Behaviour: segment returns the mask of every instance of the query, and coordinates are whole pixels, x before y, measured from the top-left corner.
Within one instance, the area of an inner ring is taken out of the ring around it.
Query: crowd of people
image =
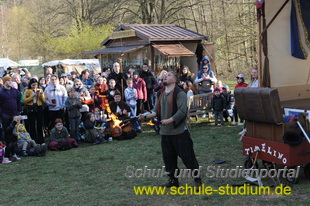
[[[112,138],[120,140],[133,138],[136,133],[142,133],[141,124],[136,117],[143,113],[153,111],[155,104],[155,97],[160,98],[165,85],[163,80],[169,72],[164,69],[155,77],[147,64],[143,64],[140,72],[130,67],[125,73],[120,71],[120,64],[116,62],[111,69],[107,69],[100,74],[96,74],[86,69],[79,74],[75,71],[63,73],[59,76],[54,73],[51,67],[46,68],[44,77],[37,77],[25,69],[17,69],[15,73],[10,67],[0,79],[0,117],[1,122],[0,135],[0,148],[3,154],[2,163],[9,163],[15,159],[19,160],[21,156],[44,156],[47,150],[64,150],[77,147],[81,141],[97,144],[110,142]],[[181,70],[176,85],[186,93],[187,97],[194,95],[214,92],[212,103],[213,113],[215,120],[215,125],[222,124],[230,119],[234,125],[242,124],[242,119],[238,124],[238,112],[231,93],[227,85],[223,85],[215,76],[208,58],[204,57],[197,75],[192,74],[186,65]],[[129,119],[131,130],[125,135],[120,135],[125,126],[118,126],[119,131],[115,129],[111,132],[111,124],[115,124],[115,120],[125,121]],[[245,82],[244,75],[239,73],[235,88],[248,86]],[[258,86],[257,75],[257,70],[253,69],[252,75],[253,79],[251,86]],[[156,134],[159,134],[160,128],[159,124],[154,125]],[[158,117],[154,117],[153,122],[159,122]]]

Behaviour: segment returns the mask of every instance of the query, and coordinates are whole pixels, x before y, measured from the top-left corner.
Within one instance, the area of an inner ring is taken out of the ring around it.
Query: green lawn
[[[45,157],[28,157],[13,163],[0,166],[0,171],[2,179],[0,183],[0,205],[110,205],[239,205],[309,205],[310,182],[301,171],[299,183],[295,185],[290,185],[293,189],[292,195],[288,196],[278,195],[245,196],[211,195],[178,195],[174,196],[170,195],[135,195],[133,186],[155,186],[166,181],[168,177],[148,178],[129,178],[125,176],[127,166],[133,166],[138,169],[146,167],[159,170],[163,165],[160,146],[160,136],[152,136],[153,130],[148,126],[144,126],[144,132],[134,139],[127,141],[113,141],[109,144],[101,145],[81,144],[79,148],[61,152],[48,152]],[[223,168],[233,168],[243,165],[245,158],[242,154],[242,145],[237,134],[242,127],[213,127],[204,120],[192,123],[191,132],[198,161],[203,169],[201,174],[206,174],[205,167],[214,165],[213,160],[224,159],[227,161],[219,166]],[[213,187],[246,183],[244,178],[209,178],[203,177],[203,183]],[[183,178],[179,181],[182,186],[186,184],[194,185],[193,180],[189,178]],[[271,179],[266,179],[262,182],[267,186],[272,184]],[[179,163],[180,169],[185,167],[180,159]],[[288,184],[283,179],[283,184]]]

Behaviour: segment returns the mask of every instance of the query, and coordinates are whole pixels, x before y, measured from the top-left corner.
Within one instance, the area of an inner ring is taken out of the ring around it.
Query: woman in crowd
[[[259,87],[258,75],[258,71],[257,67],[256,67],[252,69],[251,82],[249,86],[249,87],[253,87],[255,88]]]
[[[238,74],[236,78],[237,80],[237,84],[235,85],[235,89],[241,87],[248,87],[248,85],[249,84],[245,83],[244,75],[243,74],[239,74],[239,76]],[[231,124],[234,125],[241,125],[245,124],[243,123],[243,119],[240,119],[240,123],[238,122],[239,118],[239,115],[237,109],[236,103],[235,101],[233,109],[234,119],[235,121]]]
[[[147,101],[147,87],[145,82],[141,77],[140,79],[139,74],[138,72],[134,72],[133,75],[133,86],[137,91],[138,96],[137,101],[137,114],[135,115],[138,115],[142,113],[142,107],[143,103]]]
[[[107,84],[105,83],[107,79],[104,77],[100,77],[102,76],[98,77],[97,82],[95,85],[96,92],[99,96],[101,99],[101,103],[100,107],[102,110],[106,110],[107,104],[108,106],[107,93],[108,89],[109,89]]]
[[[38,144],[42,144],[46,141],[44,141],[43,132],[42,127],[43,129],[43,105],[45,102],[45,98],[44,93],[42,89],[38,87],[38,81],[35,79],[31,79],[28,86],[28,89],[25,91],[24,96],[25,112],[26,112],[28,116],[29,128],[30,135]]]
[[[47,74],[45,78],[46,87],[47,86],[48,86],[51,80],[51,78],[52,74]]]
[[[50,84],[45,88],[44,94],[46,99],[46,103],[48,107],[49,127],[51,130],[54,126],[55,120],[58,118],[64,119],[64,112],[65,104],[67,97],[67,92],[64,86],[60,85],[58,79],[57,75],[52,75]]]
[[[15,73],[12,75],[12,81],[17,83],[18,87],[17,89],[21,92],[24,92],[24,86],[22,84],[21,80],[21,76],[19,74]]]
[[[64,77],[60,77],[59,80],[59,84],[63,86],[65,86],[65,82]]]
[[[192,74],[187,66],[184,66],[181,71],[181,76],[179,78],[179,85],[182,89],[185,83],[186,82],[188,81],[193,82],[192,78]]]
[[[183,88],[185,92],[186,93],[188,98],[197,94],[198,94],[197,90],[196,89],[191,81],[186,81],[183,86]]]
[[[44,77],[40,77],[38,83],[38,87],[44,91],[47,85],[46,84],[45,78]]]
[[[84,122],[85,122],[87,113],[89,112],[89,106],[86,104],[90,103],[89,100],[91,100],[91,97],[89,92],[88,89],[85,88],[81,80],[80,79],[76,79],[74,82],[74,87],[78,94],[77,94],[80,99],[82,103],[82,108],[80,110],[82,116],[81,120]]]

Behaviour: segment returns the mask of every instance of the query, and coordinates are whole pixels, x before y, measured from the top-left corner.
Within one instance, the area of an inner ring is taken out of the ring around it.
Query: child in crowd
[[[107,92],[108,98],[108,102],[110,102],[114,100],[114,96],[116,88],[116,81],[114,79],[110,79],[109,82],[109,88]]]
[[[222,95],[221,95],[219,87],[214,90],[214,95],[211,104],[212,109],[213,109],[215,121],[215,126],[219,125],[218,124],[218,118],[220,118],[220,123],[223,127],[224,126],[223,117],[223,111],[226,111],[226,100],[224,96]]]
[[[222,88],[222,94],[225,98],[227,103],[227,106],[225,111],[223,111],[223,116],[225,120],[225,122],[228,122],[228,117],[229,119],[230,117],[232,122],[234,118],[233,116],[233,112],[232,110],[234,102],[234,99],[231,93],[231,91],[229,91],[229,87],[226,85],[225,84]]]
[[[218,80],[215,84],[214,91],[217,87],[219,89],[222,94],[222,90],[223,84],[221,80]]]
[[[235,85],[235,89],[241,87],[247,87],[248,85],[249,84],[245,83],[244,75],[243,74],[239,74],[236,78],[237,78],[237,84]],[[233,110],[234,116],[235,121],[231,124],[235,126],[236,125],[243,125],[243,121],[244,120],[240,119],[240,123],[238,123],[238,115],[239,117],[236,105],[236,101],[234,104]]]
[[[97,124],[96,124],[97,126],[101,125],[105,125],[106,128],[108,126],[105,124],[108,124],[106,120],[105,114],[102,114],[101,110],[100,112],[100,108],[96,108],[94,109],[94,113],[95,119]]]
[[[25,157],[26,156],[28,156],[28,154],[26,150],[32,147],[36,147],[37,145],[35,141],[31,139],[30,135],[26,130],[24,125],[22,124],[18,124],[13,131],[13,133],[17,138],[17,144],[18,148],[22,148],[22,152],[21,155]]]
[[[101,106],[102,102],[102,97],[101,99],[97,92],[95,86],[91,86],[89,90],[90,91],[91,101],[90,100],[88,105],[89,107],[89,111],[93,113],[95,109],[95,108],[99,108]]]
[[[78,145],[75,139],[71,138],[69,138],[69,133],[66,127],[63,126],[63,122],[62,119],[58,118],[55,121],[55,127],[51,130],[50,135],[50,139],[49,148],[52,150],[65,150],[73,148],[78,147]]]
[[[205,66],[207,66],[212,72],[211,64],[208,56],[204,56],[201,61],[200,65],[200,69],[197,76],[199,77],[197,78],[201,78],[201,75],[204,73],[203,68]]]
[[[137,102],[138,96],[137,91],[133,86],[133,78],[132,80],[131,78],[127,80],[127,88],[125,90],[125,96],[126,102],[129,107],[131,112],[130,111],[130,116],[136,116],[137,110]],[[139,132],[141,131],[141,127],[139,122],[135,122],[133,126],[136,131]]]
[[[92,113],[88,113],[84,125],[85,131],[86,129],[85,140],[87,142],[93,143],[96,144],[105,143],[109,142],[103,137],[105,136],[104,133],[105,127],[96,127],[97,123],[95,117],[96,116]]]
[[[80,98],[78,98],[78,94],[74,88],[71,88],[68,92],[69,96],[65,103],[66,108],[68,113],[68,117],[70,126],[70,137],[76,140],[79,140],[79,125],[81,120],[81,114],[80,110],[82,106],[82,104]]]
[[[127,105],[130,107],[131,115],[132,116],[136,116],[137,102],[137,98],[138,98],[137,94],[137,90],[133,87],[133,81],[131,78],[127,80],[127,89],[126,87],[124,94],[125,92],[125,97]]]

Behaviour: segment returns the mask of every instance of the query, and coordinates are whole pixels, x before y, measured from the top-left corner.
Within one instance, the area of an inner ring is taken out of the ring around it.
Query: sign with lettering
[[[117,31],[112,33],[109,37],[109,39],[118,39],[123,38],[132,37],[136,36],[136,34],[134,30],[123,30],[121,31]]]
[[[272,162],[283,165],[288,166],[295,166],[304,164],[309,163],[310,157],[310,153],[307,151],[310,151],[310,145],[305,140],[303,143],[296,146],[291,146],[282,142],[268,140],[256,138],[245,136],[243,136],[242,141],[243,155],[255,157],[257,152],[258,152],[257,158],[265,161]]]
[[[282,161],[283,164],[285,165],[287,163],[287,159],[282,152],[277,150],[277,149],[272,147],[272,145],[269,146],[268,144],[264,143],[263,143],[259,145],[254,144],[253,146],[245,148],[243,148],[244,150],[245,155],[247,155],[247,156],[256,152],[260,152],[265,153],[271,156],[272,157],[277,158]]]

